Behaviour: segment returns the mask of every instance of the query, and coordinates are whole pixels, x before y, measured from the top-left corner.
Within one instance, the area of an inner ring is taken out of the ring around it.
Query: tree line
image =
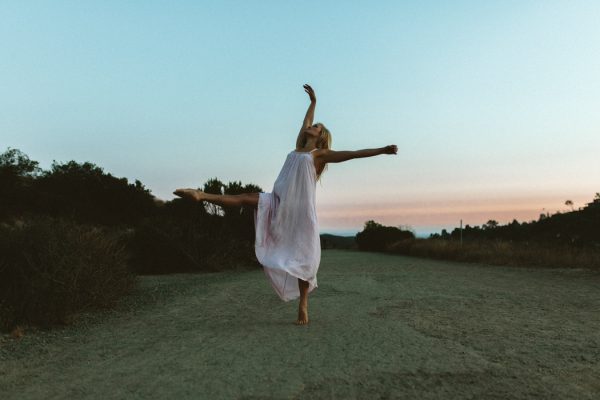
[[[109,306],[133,288],[136,275],[181,272],[204,272],[235,268],[260,268],[254,254],[254,210],[247,207],[221,207],[178,198],[166,202],[159,200],[138,180],[132,182],[112,175],[93,163],[71,161],[60,163],[54,161],[48,170],[40,169],[39,164],[18,149],[8,148],[0,157],[0,329],[8,329],[20,323],[47,325],[63,322],[84,309]],[[263,191],[259,186],[236,181],[225,183],[213,177],[199,187],[209,193],[238,194]]]
[[[494,220],[490,220],[480,226],[474,226],[466,225],[462,231],[462,237],[464,241],[490,240],[499,240],[517,242],[530,242],[549,245],[566,245],[580,247],[600,247],[600,193],[596,193],[594,198],[583,207],[577,210],[573,209],[567,212],[557,212],[553,214],[545,213],[540,214],[537,220],[519,222],[515,219],[511,222],[503,225]],[[461,234],[460,228],[454,228],[450,233],[443,229],[441,233],[431,235],[431,239],[460,240]],[[565,204],[569,205],[569,200]]]

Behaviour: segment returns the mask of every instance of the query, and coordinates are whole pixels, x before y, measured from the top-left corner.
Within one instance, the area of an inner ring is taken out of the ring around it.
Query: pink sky
[[[329,231],[336,232],[351,231],[363,226],[366,220],[372,219],[385,225],[394,226],[410,226],[421,234],[432,231],[439,231],[444,228],[449,229],[459,226],[460,220],[463,219],[463,225],[480,225],[492,219],[504,224],[516,219],[520,222],[537,219],[541,213],[548,212],[552,214],[558,211],[566,212],[571,208],[563,204],[567,199],[557,195],[549,195],[537,197],[513,197],[470,200],[458,199],[452,200],[389,202],[383,202],[371,203],[363,201],[354,204],[326,203],[319,204],[318,215],[322,233]],[[574,202],[574,208],[583,207],[588,202],[592,201],[593,195],[568,198]]]

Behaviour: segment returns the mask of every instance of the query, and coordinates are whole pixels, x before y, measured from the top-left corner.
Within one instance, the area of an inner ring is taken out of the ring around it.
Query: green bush
[[[140,274],[157,274],[185,272],[218,271],[243,267],[258,266],[254,253],[254,233],[253,210],[247,207],[230,211],[224,215],[215,215],[207,213],[204,206],[200,203],[176,199],[163,206],[156,216],[144,219],[135,229],[129,240],[128,247],[131,253],[131,264],[134,271]]]
[[[399,241],[411,239],[415,238],[414,234],[410,231],[400,229],[396,227],[384,226],[372,220],[368,220],[365,224],[364,230],[356,234],[356,240],[359,250],[366,251],[386,251],[388,246],[393,243]]]
[[[117,231],[109,231],[105,228],[83,225],[67,220],[48,217],[36,217],[27,221],[0,225],[0,329],[8,330],[17,325],[31,325],[47,328],[56,324],[68,324],[78,312],[114,306],[118,299],[132,289],[135,283],[135,276],[128,267],[127,252]]]

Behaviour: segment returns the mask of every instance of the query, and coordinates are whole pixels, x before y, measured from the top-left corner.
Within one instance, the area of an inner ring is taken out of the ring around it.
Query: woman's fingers
[[[316,101],[316,96],[311,86],[307,84],[304,84],[303,86],[306,92],[309,96],[312,102]]]
[[[389,154],[397,154],[397,146],[395,145],[389,145],[387,146],[386,147],[386,153]]]

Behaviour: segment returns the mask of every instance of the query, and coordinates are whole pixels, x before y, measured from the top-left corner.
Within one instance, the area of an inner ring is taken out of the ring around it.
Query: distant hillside
[[[340,236],[329,234],[320,234],[321,242],[321,249],[356,249],[357,245],[354,236]]]

